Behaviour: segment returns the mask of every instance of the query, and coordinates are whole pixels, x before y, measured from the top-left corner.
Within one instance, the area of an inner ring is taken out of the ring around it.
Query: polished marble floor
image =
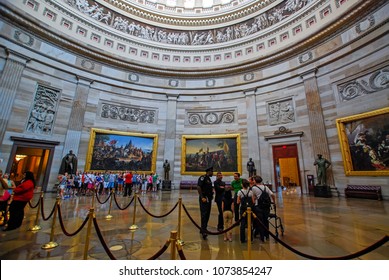
[[[281,218],[284,228],[284,236],[279,231],[279,238],[294,249],[311,256],[322,257],[344,256],[364,249],[389,234],[389,200],[382,201],[359,199],[346,199],[342,197],[324,198],[302,195],[296,190],[277,192],[277,214]],[[95,200],[94,210],[98,226],[108,247],[115,258],[123,260],[129,259],[144,260],[154,256],[166,243],[172,232],[178,230],[179,206],[166,217],[154,217],[150,216],[163,216],[171,210],[180,198],[194,221],[200,223],[197,193],[195,190],[174,190],[149,193],[139,195],[141,201],[149,214],[137,203],[134,219],[134,202],[126,210],[120,210],[113,200],[111,209],[109,201],[101,205],[108,196],[101,196],[99,201]],[[35,225],[37,208],[32,209],[27,206],[22,227],[16,230],[0,232],[0,260],[79,260],[86,259],[108,260],[109,257],[103,247],[92,222],[90,236],[87,240],[87,226],[74,236],[65,236],[57,219],[52,233],[53,217],[45,221],[40,214],[38,222],[42,229],[34,232],[28,229]],[[233,228],[233,242],[225,242],[222,235],[209,235],[207,240],[202,240],[198,230],[183,209],[181,215],[181,239],[184,243],[182,251],[186,259],[199,260],[250,259],[281,260],[300,260],[304,258],[286,248],[272,238],[264,243],[255,238],[248,251],[248,244],[241,244],[239,240],[239,227]],[[80,227],[91,209],[92,196],[74,196],[60,201],[61,215],[67,232],[72,233]],[[364,260],[389,260],[389,241],[375,250],[358,258]],[[45,193],[44,198],[44,217],[49,216],[57,197],[55,193]],[[216,204],[213,203],[208,230],[216,232],[217,212]],[[117,196],[118,205],[123,209],[131,201],[130,197]],[[171,259],[170,246],[158,259]],[[52,249],[41,249],[51,240],[59,245]],[[30,205],[36,205],[39,197],[38,192]],[[139,227],[134,232],[128,229],[134,224]],[[108,214],[112,215],[112,219],[105,219]]]

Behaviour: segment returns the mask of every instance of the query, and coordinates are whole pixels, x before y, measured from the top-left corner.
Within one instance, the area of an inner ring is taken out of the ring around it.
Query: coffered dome
[[[48,38],[50,42],[56,43],[85,57],[132,71],[161,76],[194,78],[208,76],[215,77],[258,70],[263,65],[278,62],[299,54],[308,48],[352,24],[372,8],[375,1],[327,0],[145,0],[44,0],[19,0],[6,2],[20,12],[12,14],[13,20],[33,30],[37,34]],[[27,23],[24,16],[30,19]]]

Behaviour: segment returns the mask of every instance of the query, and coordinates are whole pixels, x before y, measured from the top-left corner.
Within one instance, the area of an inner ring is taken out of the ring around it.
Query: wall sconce
[[[17,162],[18,162],[23,159],[27,157],[27,155],[17,155],[19,154],[15,155],[15,158]]]

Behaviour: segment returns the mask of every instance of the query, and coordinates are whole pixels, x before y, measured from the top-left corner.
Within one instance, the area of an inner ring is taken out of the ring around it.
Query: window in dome
[[[188,9],[193,9],[195,4],[195,0],[185,0],[184,3],[184,7]]]
[[[203,8],[208,8],[213,6],[213,0],[203,0]]]
[[[166,3],[167,6],[175,7],[177,3],[176,4],[177,0],[167,0]]]

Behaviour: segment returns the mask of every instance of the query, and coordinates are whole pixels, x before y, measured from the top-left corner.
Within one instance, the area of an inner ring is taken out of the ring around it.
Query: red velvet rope
[[[68,232],[65,228],[61,212],[61,207],[58,207],[58,215],[61,228],[63,232],[66,236],[74,236],[80,232],[84,227],[89,219],[89,215],[85,218],[82,224],[75,232],[71,233]]]
[[[161,215],[155,215],[149,212],[144,206],[139,197],[138,196],[138,200],[141,206],[146,213],[151,216],[155,218],[161,218],[165,217],[174,211],[177,206],[178,206],[178,201],[171,210],[165,214]]]
[[[132,203],[134,201],[134,197],[132,197],[132,198],[128,205],[123,208],[120,207],[116,198],[116,194],[114,192],[114,200],[116,205],[119,210],[124,210],[128,208]]]

